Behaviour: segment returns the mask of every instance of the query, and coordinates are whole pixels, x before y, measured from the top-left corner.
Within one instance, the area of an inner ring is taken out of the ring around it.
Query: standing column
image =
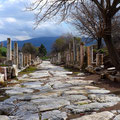
[[[23,66],[25,67],[26,66],[25,63],[25,56],[27,55],[23,54]]]
[[[23,53],[21,51],[19,54],[19,68],[22,68],[23,66]]]
[[[74,38],[73,40],[73,50],[74,60],[74,64],[76,60],[76,42]]]
[[[72,52],[71,47],[71,42],[69,42],[69,50],[70,60],[70,64],[72,62],[71,55],[71,50]]]
[[[84,44],[82,42],[80,45],[80,65],[82,68],[84,61],[84,54],[85,56]]]
[[[97,53],[96,56],[96,66],[100,66],[103,65],[103,54]]]
[[[26,55],[25,59],[25,63],[27,67],[28,65],[28,55]]]
[[[91,65],[92,65],[93,59],[93,51],[90,45],[89,47],[88,45],[87,50],[87,58],[88,66]]]
[[[18,68],[18,45],[15,41],[14,46],[14,64],[17,65]]]
[[[80,56],[80,50],[78,45],[77,48],[77,63],[79,63],[79,62],[80,58],[79,60]]]
[[[31,54],[29,54],[28,57],[28,64],[31,65]]]
[[[7,60],[12,60],[12,52],[11,43],[11,39],[9,37],[7,40]]]

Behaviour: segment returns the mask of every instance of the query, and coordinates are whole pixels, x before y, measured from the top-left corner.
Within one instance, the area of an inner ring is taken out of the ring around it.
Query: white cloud
[[[30,0],[3,0],[1,1],[0,2],[0,10],[1,8],[2,12],[0,12],[0,41],[2,40],[6,40],[8,36],[9,37],[14,40],[26,40],[35,37],[52,36],[59,36],[65,33],[72,31],[70,27],[64,23],[60,24],[55,24],[54,20],[50,22],[50,21],[45,23],[41,23],[39,27],[35,30],[33,30],[34,26],[34,18],[33,13],[29,12],[25,12],[21,11],[26,7],[24,5]]]
[[[7,38],[11,38],[11,36],[10,35],[0,34],[0,41],[8,40],[7,39]]]
[[[7,22],[12,23],[16,22],[16,19],[11,17],[9,17],[4,20]]]
[[[14,38],[12,39],[17,40],[22,40],[20,41],[24,40],[27,40],[32,38],[29,36],[14,36]]]

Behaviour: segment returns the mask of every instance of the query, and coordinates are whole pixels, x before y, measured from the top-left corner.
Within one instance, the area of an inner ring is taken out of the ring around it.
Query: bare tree
[[[103,35],[104,25],[102,21],[103,21],[102,16],[101,18],[101,14],[98,9],[95,5],[96,4],[86,2],[84,3],[83,3],[79,6],[81,7],[76,10],[77,11],[72,12],[72,16],[70,16],[74,19],[73,20],[69,22],[74,26],[75,26],[75,27],[79,33],[87,36],[91,38],[93,39],[88,39],[87,42],[93,42],[93,40],[97,40],[98,45],[98,49],[100,49],[102,46],[102,41]]]
[[[35,0],[28,9],[32,11],[36,10],[35,11],[36,15],[36,25],[40,25],[38,24],[42,21],[45,21],[57,15],[59,15],[61,16],[61,20],[65,20],[71,13],[71,12],[76,10],[76,9],[80,8],[81,1],[83,3],[88,0],[44,0]],[[100,12],[102,17],[104,26],[104,30],[103,37],[109,52],[109,54],[111,58],[113,64],[119,72],[120,70],[120,57],[113,44],[112,39],[112,19],[120,9],[120,0],[90,0],[90,2],[92,2],[96,5]]]

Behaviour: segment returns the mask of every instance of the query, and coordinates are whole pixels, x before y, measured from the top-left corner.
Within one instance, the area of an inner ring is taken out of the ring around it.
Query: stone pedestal
[[[9,37],[7,40],[7,61],[10,60],[12,60],[12,52],[11,43],[11,39]]]
[[[19,68],[21,69],[23,66],[23,53],[21,51],[19,54]]]
[[[18,68],[18,45],[15,41],[14,46],[14,63]]]
[[[96,66],[100,66],[103,65],[103,54],[98,54],[100,53],[96,54]]]

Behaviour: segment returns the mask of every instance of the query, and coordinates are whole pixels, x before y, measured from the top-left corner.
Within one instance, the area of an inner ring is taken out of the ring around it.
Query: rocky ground
[[[76,76],[71,76],[72,72],[67,72],[64,68],[50,64],[50,62],[46,61],[36,67],[39,69],[33,73],[23,75],[19,77],[18,76],[18,80],[13,80],[9,83],[10,85],[6,87],[0,89],[2,93],[0,96],[0,120],[120,120],[120,110],[113,109],[108,111],[101,110],[103,109],[111,107],[117,105],[120,101],[120,97],[117,96],[111,93],[110,91],[103,88],[97,87],[92,84],[93,83],[92,79],[90,80],[85,80],[86,77],[85,77],[83,73],[80,73]]]

